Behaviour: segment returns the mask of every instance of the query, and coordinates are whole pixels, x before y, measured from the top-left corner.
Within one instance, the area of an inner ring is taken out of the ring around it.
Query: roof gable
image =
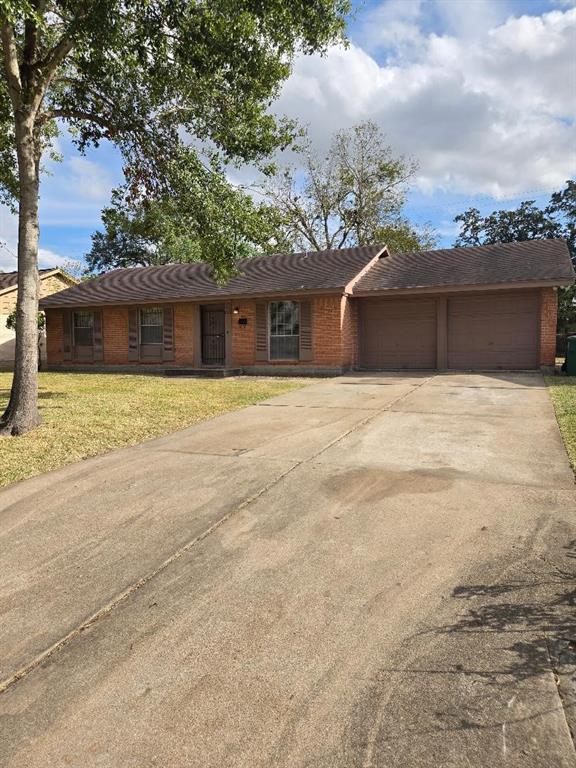
[[[0,273],[0,293],[5,293],[9,291],[17,289],[18,277],[18,272],[16,271]],[[77,281],[59,268],[47,268],[38,270],[39,274],[41,280],[53,276],[61,277],[66,282],[71,285],[75,285]]]
[[[439,289],[523,283],[565,285],[572,284],[575,276],[567,245],[564,240],[532,240],[530,241],[423,251],[397,254],[380,259],[358,282],[353,291],[354,295],[364,295],[377,292],[439,288]]]

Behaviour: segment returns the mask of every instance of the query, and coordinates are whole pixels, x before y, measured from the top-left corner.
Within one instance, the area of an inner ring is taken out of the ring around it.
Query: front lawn
[[[546,380],[555,409],[558,422],[572,466],[576,470],[576,377],[552,376],[548,376]]]
[[[245,378],[206,380],[125,374],[46,373],[40,373],[39,395],[43,423],[40,428],[21,437],[0,437],[0,486],[54,469],[82,459],[168,433],[302,386],[311,381],[302,379]],[[12,373],[0,373],[0,408],[4,408],[8,400]]]

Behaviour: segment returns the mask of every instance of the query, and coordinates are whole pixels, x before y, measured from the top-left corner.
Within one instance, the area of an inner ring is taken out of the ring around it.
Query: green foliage
[[[566,239],[572,260],[576,266],[576,181],[568,180],[563,190],[553,193],[547,205],[543,208],[538,208],[533,200],[524,201],[515,210],[499,210],[483,217],[478,209],[472,208],[455,217],[455,221],[461,225],[460,232],[455,242],[455,246],[469,246],[553,238]],[[576,296],[576,288],[572,286],[559,291],[559,326],[564,329],[569,325],[576,323],[576,308],[573,303]]]
[[[14,331],[16,330],[17,316],[16,310],[14,310],[6,317],[6,328],[10,330]],[[38,330],[41,331],[45,328],[45,316],[43,312],[38,312],[37,318],[37,322]]]
[[[431,227],[427,225],[419,229],[415,228],[411,223],[402,217],[399,217],[389,224],[376,229],[374,236],[374,242],[385,244],[391,254],[409,252],[432,249],[436,247],[438,241],[436,234]]]
[[[294,134],[294,125],[270,115],[269,106],[289,73],[295,54],[319,52],[343,38],[344,19],[349,10],[348,0],[291,0],[266,0],[256,3],[251,0],[93,0],[46,1],[41,4],[24,0],[0,0],[0,23],[4,48],[13,40],[21,72],[21,92],[5,67],[0,84],[0,196],[17,204],[16,151],[14,129],[14,98],[18,98],[35,109],[35,135],[38,159],[49,146],[62,122],[68,126],[80,151],[108,139],[118,146],[123,155],[126,184],[122,194],[134,204],[151,195],[164,201],[174,185],[172,175],[183,163],[195,187],[193,218],[200,218],[200,207],[205,203],[204,219],[209,219],[216,205],[216,194],[223,191],[225,176],[217,175],[203,199],[197,188],[207,183],[201,165],[202,147],[209,147],[215,158],[234,163],[263,163],[276,148],[287,146]],[[230,270],[234,253],[221,222],[216,234],[224,250],[210,249],[222,271]]]
[[[316,154],[306,134],[300,150],[304,168],[304,179],[299,168],[285,168],[262,186],[264,192],[282,217],[284,238],[295,248],[318,250],[376,243],[388,239],[392,240],[394,250],[408,248],[412,250],[435,241],[429,229],[422,235],[401,216],[409,184],[416,170],[415,162],[402,156],[396,157],[376,124],[369,121],[358,124],[349,130],[336,132],[326,155]]]
[[[248,195],[228,182],[224,168],[213,158],[210,168],[187,154],[170,173],[170,184],[165,192],[134,202],[124,190],[117,190],[113,198],[113,205],[103,211],[104,231],[96,232],[92,237],[92,247],[86,258],[89,271],[98,273],[112,268],[207,260],[213,265],[217,279],[225,279],[232,274],[237,259],[278,249],[279,245],[276,235],[279,229],[279,220],[275,210],[261,203],[257,203]]]

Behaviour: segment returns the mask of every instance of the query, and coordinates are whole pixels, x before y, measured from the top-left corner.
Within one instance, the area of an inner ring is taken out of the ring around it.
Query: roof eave
[[[216,294],[209,294],[197,296],[188,296],[164,298],[147,298],[120,300],[65,302],[56,303],[51,300],[60,294],[53,294],[40,301],[40,309],[73,309],[79,307],[124,306],[132,306],[158,304],[228,302],[283,297],[287,298],[304,296],[333,295],[341,296],[345,294],[345,286],[339,286],[328,288],[317,288],[256,292],[220,295]]]
[[[352,295],[356,298],[392,295],[456,293],[475,291],[488,291],[548,287],[566,287],[574,284],[574,279],[562,278],[558,278],[550,280],[542,280],[538,279],[532,280],[491,283],[481,283],[459,284],[428,286],[420,286],[405,288],[390,288],[366,290],[354,290]]]

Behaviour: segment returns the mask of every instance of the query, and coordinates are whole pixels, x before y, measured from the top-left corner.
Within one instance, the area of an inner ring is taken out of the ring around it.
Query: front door
[[[225,311],[223,307],[218,305],[206,305],[201,308],[202,353],[202,365],[224,365],[225,361]]]

